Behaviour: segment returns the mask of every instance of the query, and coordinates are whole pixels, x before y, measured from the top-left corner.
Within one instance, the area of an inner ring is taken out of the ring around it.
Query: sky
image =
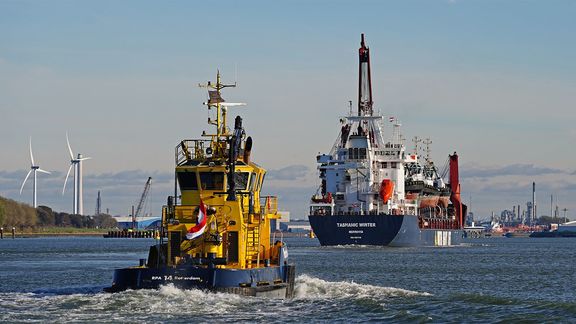
[[[73,151],[92,158],[84,162],[84,214],[94,214],[97,192],[101,190],[103,210],[115,215],[127,215],[139,199],[148,176],[153,177],[150,195],[150,212],[157,215],[173,189],[174,148],[181,139],[197,138],[207,129],[206,91],[197,85],[214,79],[219,68],[224,81],[239,85],[222,93],[227,101],[248,103],[244,108],[231,108],[230,116],[242,115],[246,132],[254,138],[253,160],[269,170],[263,193],[278,195],[280,208],[291,212],[292,219],[306,219],[307,203],[319,186],[315,155],[329,151],[339,132],[339,118],[348,112],[348,101],[357,101],[357,52],[362,32],[371,51],[373,95],[376,110],[401,120],[404,138],[431,138],[432,159],[441,167],[453,151],[459,153],[463,199],[480,220],[520,204],[524,210],[536,182],[538,214],[550,215],[551,198],[568,217],[576,220],[576,42],[576,1],[494,1],[488,0],[350,1],[22,1],[0,0],[0,196],[32,204],[32,183],[29,179],[20,195],[20,187],[30,167],[29,141],[31,137],[35,162],[53,173],[38,175],[38,203],[59,211],[72,212],[72,181],[62,195],[64,180],[70,161],[66,141],[67,131]]]

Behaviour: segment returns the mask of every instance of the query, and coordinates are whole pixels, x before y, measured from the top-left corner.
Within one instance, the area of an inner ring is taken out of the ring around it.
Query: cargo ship
[[[446,184],[428,155],[424,157],[419,155],[418,144],[421,140],[414,140],[416,146],[413,153],[407,152],[400,131],[401,125],[396,118],[375,114],[373,106],[369,49],[366,45],[362,34],[359,52],[358,108],[356,113],[340,118],[340,133],[329,153],[316,156],[321,183],[316,193],[312,196],[309,208],[310,225],[322,246],[346,245],[417,246],[441,246],[458,244],[462,238],[466,206],[461,203],[457,153],[449,155],[449,180]],[[385,119],[390,123],[391,130],[385,140]]]
[[[139,265],[115,270],[112,286],[105,289],[108,293],[131,289],[153,289],[169,284],[185,289],[191,288],[244,295],[280,298],[291,298],[294,292],[295,266],[289,263],[287,245],[280,239],[271,238],[270,224],[272,220],[281,218],[277,211],[277,196],[260,196],[266,170],[251,160],[252,138],[246,135],[240,115],[235,118],[233,130],[226,126],[228,108],[245,104],[226,102],[221,95],[221,89],[236,86],[221,83],[219,71],[215,84],[210,82],[202,86],[208,88],[209,100],[204,103],[210,114],[215,114],[215,119],[208,118],[208,123],[216,127],[212,134],[202,133],[202,139],[181,140],[175,148],[175,176],[174,195],[168,197],[167,203],[162,209],[161,235],[155,244],[150,247],[147,259],[141,259]]]

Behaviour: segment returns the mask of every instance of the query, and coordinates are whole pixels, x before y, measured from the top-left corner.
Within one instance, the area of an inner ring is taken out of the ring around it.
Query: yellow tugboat
[[[288,252],[283,240],[271,240],[270,221],[278,218],[276,197],[259,195],[267,171],[250,160],[252,137],[246,137],[242,124],[242,117],[236,116],[232,131],[226,126],[227,108],[245,104],[225,102],[221,95],[221,89],[236,86],[222,84],[218,71],[216,84],[209,82],[202,86],[208,88],[209,100],[204,103],[210,112],[215,110],[215,120],[208,119],[209,124],[216,126],[215,134],[202,133],[203,139],[183,140],[175,148],[175,191],[162,210],[162,234],[158,243],[150,247],[148,259],[141,259],[139,266],[114,270],[113,284],[105,291],[114,292],[129,289],[157,288],[162,285],[170,284],[183,289],[194,288],[256,296],[267,296],[283,298],[292,298],[294,288],[295,266],[288,263]]]

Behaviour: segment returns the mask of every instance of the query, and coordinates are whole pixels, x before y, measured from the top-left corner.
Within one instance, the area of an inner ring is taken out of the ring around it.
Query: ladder
[[[246,235],[246,254],[245,252],[246,260],[246,267],[250,268],[254,267],[254,262],[256,262],[256,267],[260,267],[259,266],[260,257],[259,259],[260,249],[260,222],[255,224],[249,224],[247,228]]]

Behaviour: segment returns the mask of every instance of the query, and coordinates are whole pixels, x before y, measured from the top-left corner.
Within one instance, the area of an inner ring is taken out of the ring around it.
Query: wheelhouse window
[[[247,190],[248,181],[250,172],[236,172],[234,177],[235,183],[235,189],[238,190],[243,190],[243,191]],[[229,185],[230,181],[228,181],[228,188],[229,190]]]
[[[252,173],[250,179],[250,185],[249,190],[254,190],[255,188],[256,183],[257,175],[256,173]]]
[[[202,189],[203,190],[223,190],[224,186],[224,172],[200,172],[200,181]]]
[[[198,186],[196,172],[178,172],[177,174],[178,178],[178,182],[180,186],[181,190],[197,190]]]

